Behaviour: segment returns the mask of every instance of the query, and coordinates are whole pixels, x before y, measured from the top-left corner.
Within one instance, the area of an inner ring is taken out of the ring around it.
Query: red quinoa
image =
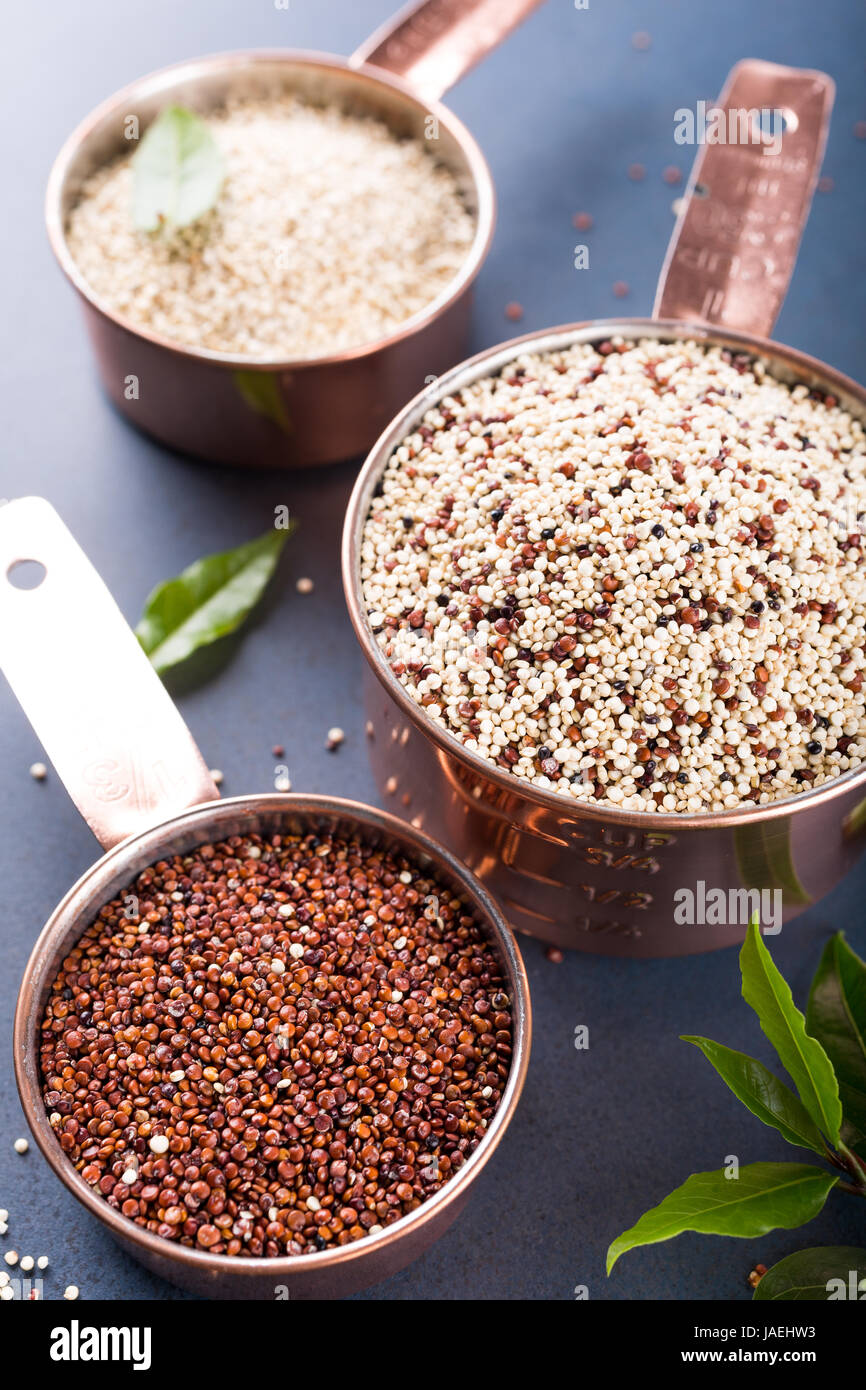
[[[241,836],[154,864],[104,908],[63,962],[46,1007],[41,1044],[44,1099],[57,1140],[85,1180],[134,1223],[162,1237],[217,1254],[252,1257],[302,1254],[343,1245],[391,1224],[430,1197],[467,1160],[497,1109],[509,1071],[512,1039],[511,1006],[495,951],[476,919],[452,891],[409,860],[350,839]]]

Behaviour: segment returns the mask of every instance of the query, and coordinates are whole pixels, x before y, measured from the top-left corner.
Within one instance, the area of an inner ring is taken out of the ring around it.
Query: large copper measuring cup
[[[47,188],[46,215],[49,238],[62,270],[78,292],[104,387],[115,406],[132,423],[170,447],[219,463],[287,468],[324,464],[364,453],[399,408],[434,374],[453,364],[465,346],[473,284],[493,239],[495,196],[489,168],[475,140],[438,98],[535,8],[542,0],[421,0],[402,11],[348,59],[293,50],[225,53],[186,62],[149,74],[113,95],[90,113],[66,141],[54,164]],[[330,356],[302,360],[256,359],[174,343],[114,313],[94,295],[69,252],[65,232],[66,221],[88,176],[126,148],[123,123],[133,112],[143,129],[167,104],[178,103],[205,113],[232,95],[250,95],[287,90],[314,104],[332,104],[381,119],[399,136],[421,139],[454,174],[476,223],[473,243],[458,275],[432,302],[384,339]]]
[[[864,847],[860,819],[851,814],[866,796],[866,766],[809,791],[758,807],[749,804],[728,812],[688,815],[624,811],[601,803],[580,803],[529,786],[465,749],[461,742],[427,718],[393,675],[371,632],[360,588],[359,555],[363,526],[383,470],[392,452],[435,403],[524,354],[612,338],[692,339],[761,357],[775,376],[829,392],[860,418],[866,417],[866,391],[828,366],[768,339],[789,280],[823,152],[834,87],[827,76],[748,60],[734,69],[718,105],[727,111],[779,110],[786,124],[778,155],[765,155],[762,143],[709,144],[700,152],[662,273],[653,320],[626,319],[565,326],[511,340],[453,369],[404,409],[372,450],[351,499],[344,534],[344,584],[352,621],[367,660],[365,673],[371,756],[380,786],[391,804],[442,839],[491,888],[514,927],[558,945],[608,954],[659,956],[704,951],[742,940],[753,899],[738,898],[739,921],[725,925],[676,923],[674,894],[680,889],[747,890],[781,894],[786,921],[833,888]]]
[[[180,716],[99,577],[47,501],[28,497],[0,507],[0,664],[73,799],[106,852],[71,888],[46,923],[31,955],[19,994],[14,1027],[15,1072],[25,1115],[42,1152],[57,1177],[131,1255],[168,1280],[211,1298],[274,1298],[280,1285],[294,1298],[343,1296],[385,1278],[417,1257],[452,1223],[511,1119],[525,1079],[530,1035],[529,995],[523,966],[511,933],[491,898],[452,855],[387,813],[341,799],[271,793],[220,799],[212,778]],[[511,1068],[503,1098],[485,1136],[460,1170],[427,1202],[380,1233],[330,1251],[281,1258],[239,1259],[181,1246],[142,1229],[113,1208],[83,1179],[61,1148],[44,1108],[39,1065],[39,1037],[45,1002],[62,960],[103,906],[146,867],[165,856],[238,834],[342,834],[409,855],[413,862],[429,868],[467,901],[500,957],[512,1002],[514,1036]],[[29,590],[14,586],[17,563],[37,560],[46,570],[40,585]]]

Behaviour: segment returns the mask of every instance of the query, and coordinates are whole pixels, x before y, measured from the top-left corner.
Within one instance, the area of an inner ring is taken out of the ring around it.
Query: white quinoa
[[[764,803],[819,785],[866,760],[866,712],[861,688],[866,657],[866,442],[863,428],[830,397],[771,377],[761,362],[697,344],[615,341],[540,355],[526,354],[431,409],[391,458],[367,520],[360,554],[363,590],[372,630],[399,681],[430,718],[476,753],[541,789],[636,810],[690,813]]]
[[[475,230],[474,219],[463,203],[455,176],[435,159],[435,142],[398,138],[378,119],[308,105],[287,94],[261,99],[235,100],[207,119],[224,158],[226,177],[216,208],[194,225],[168,234],[137,232],[132,220],[132,150],[98,171],[87,182],[67,224],[69,250],[94,294],[105,306],[143,328],[180,343],[257,358],[304,359],[358,347],[392,333],[411,316],[427,307],[451,282],[467,258]]]

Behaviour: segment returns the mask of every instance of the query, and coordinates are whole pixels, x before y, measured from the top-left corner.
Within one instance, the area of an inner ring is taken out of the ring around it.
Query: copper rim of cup
[[[275,793],[234,797],[193,807],[125,841],[103,855],[70,889],[50,916],[31,953],[19,993],[14,1022],[14,1060],[17,1085],[27,1121],[47,1162],[69,1191],[118,1238],[164,1260],[233,1277],[285,1277],[349,1265],[393,1243],[419,1235],[424,1226],[462,1196],[490,1159],[514,1114],[526,1076],[531,1038],[531,1006],[525,969],[512,932],[491,895],[453,854],[432,838],[389,813],[360,803],[331,797]],[[42,1097],[38,1034],[47,996],[65,951],[79,939],[90,918],[83,920],[110,882],[122,881],[128,865],[130,876],[159,859],[184,837],[189,847],[207,842],[241,817],[269,822],[289,818],[315,826],[315,817],[367,840],[381,838],[387,846],[396,846],[455,885],[469,903],[496,950],[510,990],[513,1014],[513,1042],[510,1068],[501,1099],[487,1131],[460,1169],[420,1206],[379,1232],[335,1248],[301,1255],[244,1258],[212,1254],[169,1241],[146,1230],[114,1209],[86,1182],[62,1150],[50,1124]]]
[[[866,783],[866,762],[809,790],[756,806],[748,804],[730,810],[701,813],[630,811],[605,803],[573,798],[537,787],[503,770],[464,746],[455,734],[426,717],[394,675],[370,627],[360,579],[360,551],[364,526],[376,489],[394,450],[436,403],[483,377],[495,375],[521,354],[561,350],[578,343],[593,344],[619,336],[634,339],[649,337],[663,341],[694,340],[704,345],[728,347],[762,359],[788,384],[799,382],[833,392],[845,407],[866,420],[866,389],[837,370],[800,351],[763,338],[703,324],[672,320],[620,318],[567,324],[515,337],[477,354],[449,370],[411,400],[373,446],[358,477],[347,510],[342,543],[342,570],[345,596],[354,631],[370,667],[401,712],[444,755],[499,790],[561,816],[660,832],[738,826],[777,819],[817,806]]]
[[[472,285],[490,249],[495,225],[496,201],[492,177],[484,155],[471,133],[443,103],[422,98],[403,80],[367,63],[356,65],[334,55],[304,50],[232,50],[170,65],[142,76],[105,99],[82,120],[65,141],[52,166],[46,190],[45,217],[50,246],[67,279],[93,309],[125,331],[177,356],[237,370],[292,372],[365,358],[419,333],[447,309]],[[66,236],[66,186],[74,161],[103,123],[113,116],[121,119],[134,102],[169,94],[181,83],[199,83],[265,66],[284,66],[288,75],[293,67],[304,66],[349,77],[373,91],[377,87],[392,90],[417,110],[433,117],[448,131],[463,155],[477,204],[473,211],[475,234],[469,251],[458,273],[432,301],[383,338],[338,353],[304,358],[263,358],[196,347],[159,335],[116,312],[95,294],[70,253]]]

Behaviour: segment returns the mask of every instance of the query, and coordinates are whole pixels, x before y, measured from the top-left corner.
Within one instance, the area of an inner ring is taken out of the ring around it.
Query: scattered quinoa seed
[[[31,778],[38,781],[42,781],[46,779],[47,775],[47,766],[41,762],[34,762],[30,767],[29,771]]]
[[[37,1266],[40,1270],[46,1269],[49,1265],[49,1259],[47,1256],[43,1255],[38,1257],[36,1262]]]
[[[20,1261],[20,1267],[22,1271],[29,1272],[34,1268],[35,1262],[33,1257],[25,1254]]]
[[[64,1299],[71,1301],[77,1300],[80,1292],[78,1286],[74,1285],[68,1285],[64,1291]]]
[[[588,230],[592,228],[594,221],[592,215],[586,212],[577,212],[573,218],[573,225],[578,230]]]
[[[326,748],[330,751],[336,750],[345,740],[345,734],[342,728],[334,726],[328,732],[326,742]]]
[[[5,1251],[4,1258],[6,1264],[12,1267],[18,1264],[19,1257],[17,1252],[14,1250]]]
[[[15,1151],[19,1154],[22,1155],[27,1153],[29,1149],[29,1141],[25,1138],[21,1137],[16,1139],[13,1146]]]
[[[223,783],[224,777],[222,770],[216,768],[210,770],[210,774],[213,781],[216,786],[219,786]]]
[[[627,296],[629,292],[629,287],[627,283],[623,281],[618,281],[614,283],[612,288],[614,296],[618,298],[622,298]]]
[[[314,589],[314,581],[308,577],[300,577],[296,583],[296,589],[299,594],[305,596],[311,594]]]
[[[628,176],[631,181],[641,181],[645,178],[646,172],[645,166],[640,163],[632,163],[628,169]]]
[[[514,301],[510,301],[505,308],[505,316],[508,320],[516,322],[522,320],[524,312],[523,307],[520,303]]]
[[[548,946],[545,952],[546,957],[551,963],[560,964],[564,962],[564,954],[560,949],[554,946]]]

